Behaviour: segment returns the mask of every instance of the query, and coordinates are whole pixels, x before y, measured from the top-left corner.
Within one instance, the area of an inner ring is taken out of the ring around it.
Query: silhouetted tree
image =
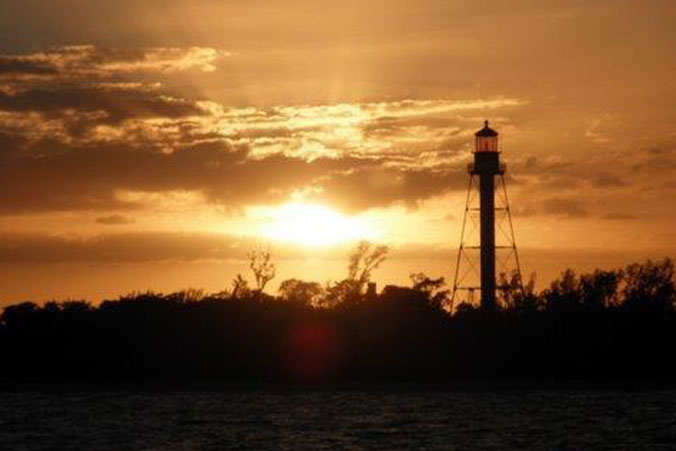
[[[241,274],[237,274],[237,276],[233,279],[232,284],[232,288],[230,294],[231,298],[236,299],[245,299],[251,297],[251,291],[249,287],[248,282]]]
[[[580,280],[575,271],[571,269],[566,269],[561,273],[560,277],[551,282],[550,287],[543,292],[543,296],[547,309],[551,311],[564,312],[580,311],[582,304],[582,296]]]
[[[23,327],[28,328],[37,316],[40,311],[40,309],[36,303],[30,302],[24,302],[22,303],[5,307],[1,316],[0,317],[0,322],[6,327],[11,330],[19,330]]]
[[[248,254],[249,266],[254,275],[256,285],[256,289],[259,293],[263,292],[268,282],[275,278],[276,272],[276,266],[271,262],[272,254],[269,248],[265,248],[258,246],[251,250]]]
[[[205,299],[206,295],[203,289],[195,289],[191,288],[171,294],[165,297],[166,300],[171,301],[182,303],[190,303],[199,302]]]
[[[433,279],[421,272],[419,273],[414,273],[409,276],[412,283],[412,290],[424,293],[427,300],[427,303],[435,308],[442,309],[446,307],[450,299],[450,292],[448,289],[444,289],[446,285],[443,276],[437,279]]]
[[[367,241],[361,241],[349,256],[348,279],[356,282],[359,292],[362,292],[370,280],[372,272],[384,261],[389,250],[388,246],[380,245],[375,245]]]
[[[520,313],[540,311],[544,306],[543,299],[535,292],[535,284],[536,276],[533,272],[529,277],[528,282],[522,285],[519,273],[513,272],[509,280],[504,272],[499,275],[499,283],[503,288],[499,293],[499,303],[503,309]]]
[[[522,283],[520,273],[517,271],[512,271],[509,275],[504,272],[499,273],[497,284],[500,288],[498,292],[498,304],[501,308],[509,310],[515,308],[516,298],[520,295]]]
[[[619,287],[624,277],[624,272],[620,270],[613,271],[595,270],[593,273],[581,275],[579,284],[581,292],[580,298],[585,309],[592,311],[599,311],[611,306],[616,306],[620,303],[619,294]]]
[[[77,301],[72,300],[70,301],[66,301],[60,304],[61,306],[61,311],[68,313],[83,313],[91,311],[93,307],[89,302],[83,300]]]
[[[649,260],[642,264],[632,264],[627,266],[624,272],[624,286],[622,293],[624,300],[624,307],[630,310],[638,311],[669,312],[673,311],[676,298],[676,288],[674,276],[675,271],[673,259],[665,259],[660,262],[654,262]]]
[[[307,282],[297,279],[288,279],[281,283],[278,290],[281,298],[286,301],[294,302],[309,306],[315,306],[319,305],[321,299],[324,295],[324,289],[319,283],[313,282]]]
[[[325,307],[333,307],[339,305],[351,305],[362,301],[365,290],[371,279],[372,272],[384,261],[389,250],[387,246],[379,245],[375,245],[367,241],[361,241],[349,255],[348,268],[348,274],[347,278],[341,281],[327,284],[324,298],[321,304]]]
[[[346,279],[333,283],[329,282],[325,288],[325,295],[320,301],[320,306],[326,308],[332,308],[341,305],[350,305],[358,303],[362,300],[362,295],[360,291],[360,287],[358,281],[350,279]]]
[[[479,311],[479,307],[475,306],[468,302],[461,302],[456,306],[454,310],[455,314],[459,317],[470,313]]]

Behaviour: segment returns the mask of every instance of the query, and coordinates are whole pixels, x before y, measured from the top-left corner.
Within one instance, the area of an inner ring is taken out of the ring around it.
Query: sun
[[[262,234],[269,239],[311,246],[325,246],[363,239],[374,239],[376,234],[374,229],[367,219],[360,217],[347,217],[326,206],[301,203],[288,203],[274,209],[269,214],[269,221],[262,229]]]

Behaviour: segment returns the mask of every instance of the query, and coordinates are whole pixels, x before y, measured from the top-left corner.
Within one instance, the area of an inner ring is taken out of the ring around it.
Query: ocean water
[[[61,394],[29,393],[0,393],[0,451],[29,450],[82,451],[130,450],[480,450],[676,450],[676,391],[633,391],[535,390],[485,392],[383,391],[260,391],[243,391],[170,393],[83,393]]]

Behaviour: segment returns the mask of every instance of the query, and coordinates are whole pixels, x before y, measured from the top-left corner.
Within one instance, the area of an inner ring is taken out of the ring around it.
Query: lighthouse
[[[495,175],[503,175],[504,171],[499,160],[500,154],[498,150],[498,133],[489,127],[487,119],[483,128],[475,133],[475,139],[474,164],[469,167],[470,176],[478,176],[479,180],[480,214],[480,269],[481,291],[481,307],[487,310],[494,309],[496,305],[496,256],[495,249],[496,245],[495,232]]]
[[[480,306],[484,310],[493,310],[497,308],[496,291],[517,288],[522,290],[521,274],[504,176],[506,166],[500,162],[500,153],[498,143],[498,132],[491,128],[487,119],[483,127],[475,133],[475,139],[472,162],[468,166],[469,184],[455,274],[451,304],[452,311],[458,290],[465,290],[469,293],[466,302],[472,304],[475,291],[481,290]],[[499,268],[507,280],[510,274],[507,265],[510,259],[514,260],[515,266],[512,280],[516,285],[508,283],[498,284],[496,280],[496,267],[499,261],[503,267]],[[467,273],[478,270],[475,284],[463,284]],[[467,223],[475,224],[478,232],[478,240],[470,243],[470,228]],[[496,245],[496,222],[501,233],[502,242]],[[500,260],[496,260],[497,252],[505,250],[509,253]],[[460,271],[463,260],[467,260],[469,271]],[[496,191],[499,195],[499,201],[496,205]],[[478,265],[471,262],[478,257]]]

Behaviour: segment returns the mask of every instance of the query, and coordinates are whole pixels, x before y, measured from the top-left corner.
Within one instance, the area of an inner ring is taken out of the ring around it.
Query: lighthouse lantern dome
[[[486,120],[482,129],[475,133],[476,141],[476,152],[498,152],[498,133],[494,130],[490,128],[487,120]]]

